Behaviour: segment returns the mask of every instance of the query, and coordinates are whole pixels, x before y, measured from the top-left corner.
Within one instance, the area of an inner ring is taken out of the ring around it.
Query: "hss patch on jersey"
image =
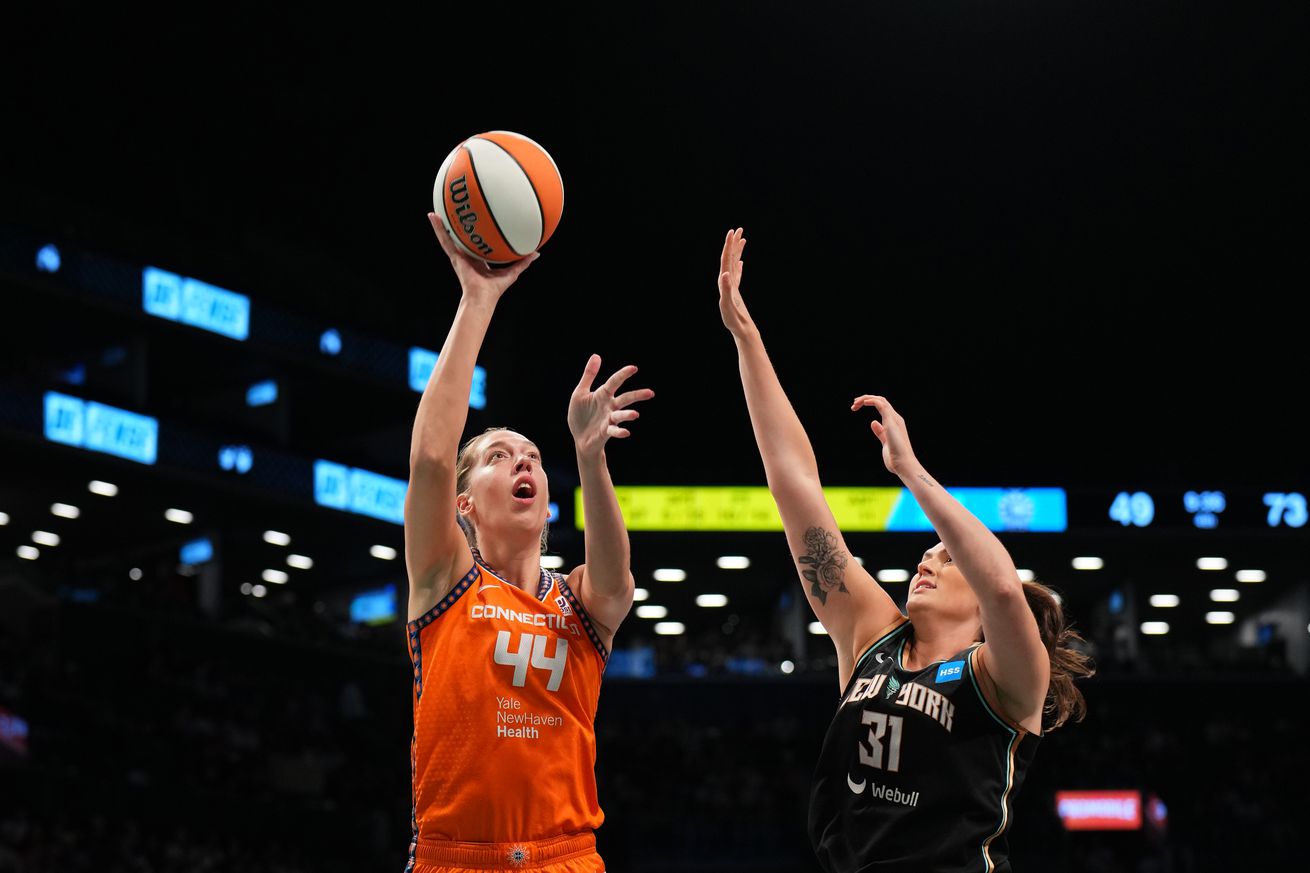
[[[555,603],[559,608],[563,615],[568,616],[573,615],[573,611],[567,599],[564,595],[560,595],[556,598]]]

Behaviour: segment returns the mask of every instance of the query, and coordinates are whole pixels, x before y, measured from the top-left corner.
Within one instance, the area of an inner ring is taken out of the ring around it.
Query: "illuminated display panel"
[[[44,436],[51,441],[123,458],[145,464],[155,464],[158,449],[159,429],[157,419],[55,392],[46,392],[44,402]]]
[[[1142,815],[1141,792],[1134,790],[1102,790],[1098,791],[1056,791],[1056,802],[1057,812],[1066,830],[1139,830],[1142,826]]]
[[[627,486],[615,488],[629,530],[660,531],[782,531],[782,523],[768,488],[757,486]],[[1037,532],[1059,532],[1068,529],[1064,490],[1056,488],[952,488],[950,493],[993,530]],[[841,531],[927,531],[932,529],[908,489],[892,487],[830,487],[823,491]],[[581,489],[575,489],[575,523],[579,530],[584,526]]]

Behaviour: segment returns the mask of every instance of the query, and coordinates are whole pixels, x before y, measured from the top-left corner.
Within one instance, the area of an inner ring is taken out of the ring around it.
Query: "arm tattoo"
[[[934,482],[925,474],[920,474],[919,477],[922,481],[930,487],[936,487]]]
[[[838,548],[838,538],[831,533],[817,526],[808,529],[803,537],[808,552],[798,559],[799,563],[808,566],[801,570],[802,577],[810,583],[810,593],[822,604],[826,604],[826,597],[834,590],[850,594],[844,583],[845,570],[848,559],[847,554]]]

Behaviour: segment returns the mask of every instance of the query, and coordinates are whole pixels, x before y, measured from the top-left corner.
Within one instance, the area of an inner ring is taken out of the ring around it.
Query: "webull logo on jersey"
[[[942,664],[936,674],[935,682],[939,684],[948,682],[957,681],[962,678],[963,674],[964,662],[961,660]]]
[[[852,793],[857,795],[867,793],[876,798],[908,806],[917,806],[919,798],[919,791],[902,791],[897,788],[880,785],[871,781],[866,783],[863,779],[857,781],[847,774],[847,785]]]

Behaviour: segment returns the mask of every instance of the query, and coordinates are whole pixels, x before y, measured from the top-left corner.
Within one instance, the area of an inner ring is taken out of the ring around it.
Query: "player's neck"
[[[541,569],[540,558],[540,539],[535,539],[530,543],[515,544],[500,540],[479,543],[479,552],[484,563],[495,570],[498,575],[525,591],[534,592],[540,580]]]
[[[978,641],[973,630],[956,622],[935,622],[929,617],[912,617],[913,633],[907,644],[903,659],[904,667],[913,670],[921,669],[932,663],[952,658],[961,651]]]

